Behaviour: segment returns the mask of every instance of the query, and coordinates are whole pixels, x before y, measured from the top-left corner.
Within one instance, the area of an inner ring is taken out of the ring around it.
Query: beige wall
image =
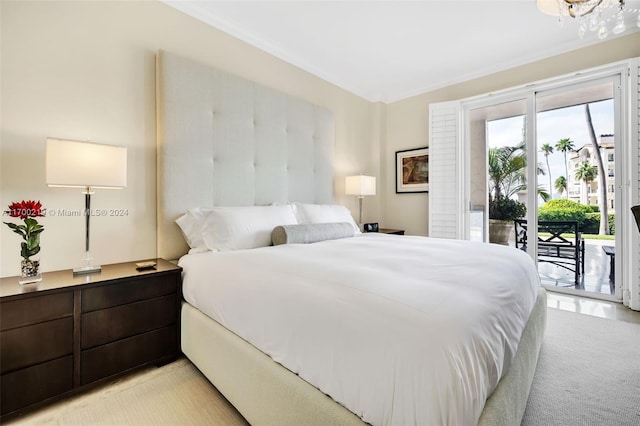
[[[385,149],[383,153],[383,171],[388,189],[382,205],[385,226],[406,229],[408,234],[428,235],[428,194],[396,194],[394,189],[395,151],[419,147],[428,146],[428,109],[430,103],[457,100],[513,87],[629,58],[640,56],[640,32],[585,48],[487,76],[451,86],[393,103],[387,105]]]
[[[380,176],[381,119],[384,106],[372,104],[158,2],[2,1],[0,5],[1,66],[0,207],[4,210],[10,202],[25,199],[39,199],[50,211],[82,209],[84,200],[80,190],[49,188],[45,185],[44,157],[45,137],[50,136],[128,146],[128,188],[118,191],[98,190],[92,199],[95,209],[128,209],[128,217],[92,217],[92,251],[98,263],[109,263],[154,257],[156,252],[155,103],[155,52],[160,49],[198,60],[333,110],[336,122],[336,201],[346,205],[357,215],[357,200],[344,195],[344,175],[361,173]],[[43,225],[41,260],[45,271],[78,266],[84,247],[84,218],[50,215],[40,220]],[[20,237],[2,225],[0,245],[0,276],[18,275]],[[372,220],[379,216],[381,195],[365,200],[365,219]]]
[[[155,51],[162,49],[198,60],[328,108],[334,112],[336,119],[336,201],[346,205],[357,215],[356,198],[344,196],[344,175],[361,173],[378,177],[378,195],[364,200],[364,221],[379,221],[381,226],[403,228],[410,234],[425,235],[427,231],[428,205],[427,194],[395,194],[395,151],[428,145],[428,107],[430,103],[464,98],[640,55],[640,33],[389,104],[370,103],[158,2],[0,1],[0,208],[4,209],[12,200],[39,199],[50,210],[80,210],[83,206],[83,196],[78,190],[46,188],[44,173],[44,140],[49,136],[123,145],[129,148],[129,186],[122,191],[98,191],[92,199],[96,209],[128,209],[127,217],[97,217],[92,219],[92,250],[98,263],[108,263],[153,257],[156,249],[155,108]],[[45,271],[77,266],[84,246],[84,225],[81,217],[50,216],[41,220],[46,229],[43,235],[41,258]],[[3,225],[0,234],[0,277],[18,274],[20,238]]]

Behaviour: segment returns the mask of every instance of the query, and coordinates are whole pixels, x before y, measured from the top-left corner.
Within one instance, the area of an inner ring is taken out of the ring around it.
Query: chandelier
[[[608,37],[609,33],[609,24],[613,25],[611,32],[614,34],[620,34],[627,30],[627,26],[625,23],[625,14],[637,14],[636,26],[640,27],[640,9],[633,9],[626,7],[625,0],[537,0],[537,7],[543,13],[559,17],[560,24],[563,24],[565,16],[579,20],[578,34],[580,38],[583,38],[587,31],[596,32],[599,39],[604,39]]]

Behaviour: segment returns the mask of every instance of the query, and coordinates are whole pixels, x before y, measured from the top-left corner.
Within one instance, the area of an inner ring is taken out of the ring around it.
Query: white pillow
[[[225,251],[263,247],[271,245],[271,232],[276,226],[293,224],[297,223],[292,206],[288,205],[281,206],[259,206],[202,208],[201,212],[204,218],[202,225],[202,238],[206,247],[211,250]]]
[[[331,223],[346,222],[350,223],[354,228],[354,234],[361,234],[359,227],[354,220],[349,210],[345,207],[341,205],[317,204],[307,204],[295,202],[293,205],[294,210],[298,223],[303,224]]]
[[[191,250],[188,252],[190,253],[207,251],[202,235],[202,230],[203,216],[200,208],[195,208],[189,210],[182,216],[175,220],[181,230],[183,235]]]

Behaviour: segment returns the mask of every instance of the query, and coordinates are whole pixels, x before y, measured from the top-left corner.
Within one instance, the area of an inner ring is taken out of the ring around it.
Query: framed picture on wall
[[[396,193],[421,193],[428,192],[429,184],[429,156],[428,147],[400,151],[396,151]]]

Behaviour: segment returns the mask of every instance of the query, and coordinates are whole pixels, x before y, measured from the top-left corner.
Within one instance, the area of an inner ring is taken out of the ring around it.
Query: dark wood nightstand
[[[174,360],[180,353],[179,307],[181,302],[181,268],[162,259],[156,259],[156,269],[137,271],[134,262],[104,265],[100,274],[74,276],[71,270],[44,273],[42,282],[20,286],[17,277],[0,278],[0,411],[2,416],[19,412],[24,408],[115,376],[131,369],[154,363],[159,365]]]
[[[396,229],[384,228],[379,228],[378,232],[380,233],[391,234],[399,235],[403,235],[405,234],[405,230]]]

